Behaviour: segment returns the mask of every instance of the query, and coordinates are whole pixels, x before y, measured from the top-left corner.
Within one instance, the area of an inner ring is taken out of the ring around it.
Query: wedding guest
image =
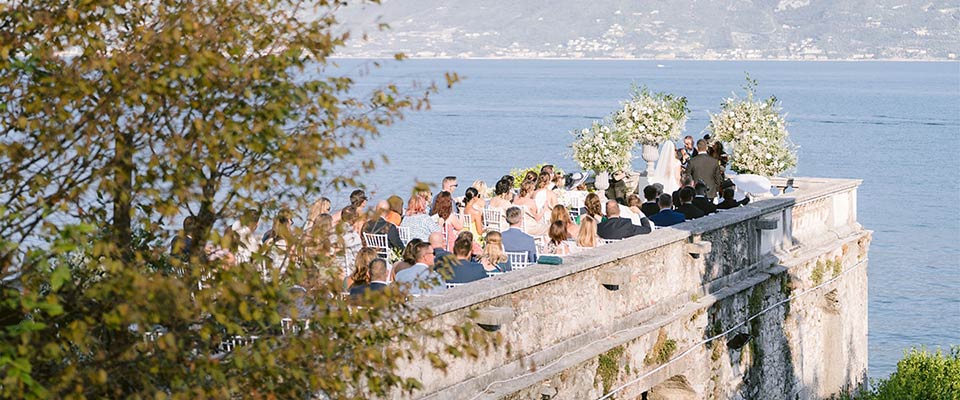
[[[182,229],[171,242],[170,249],[171,247],[170,254],[184,260],[188,260],[194,244],[193,233],[197,226],[196,217],[192,216],[186,216],[182,223]]]
[[[735,200],[735,189],[732,187],[728,187],[722,190],[722,195],[723,201],[716,206],[717,209],[722,210],[736,208],[749,203],[749,197],[745,197],[743,200],[739,201]]]
[[[320,215],[325,214],[329,214],[331,210],[331,202],[327,197],[322,197],[314,202],[310,207],[306,223],[304,227],[304,231],[309,232],[316,223]]]
[[[536,249],[536,245],[533,237],[527,234],[520,229],[520,225],[523,217],[523,212],[520,208],[515,206],[507,209],[505,213],[507,221],[511,228],[501,233],[503,241],[504,250],[508,252],[527,252],[529,262],[536,262],[537,258]]]
[[[650,220],[659,227],[665,227],[674,225],[685,221],[685,215],[672,209],[673,203],[672,196],[668,194],[661,194],[658,200],[658,204],[660,211],[656,214],[650,217]]]
[[[451,272],[450,278],[445,282],[452,283],[467,283],[485,278],[487,275],[482,264],[471,260],[471,254],[474,240],[471,232],[463,232],[456,240],[453,247],[453,252],[457,261],[450,264]]]
[[[672,196],[674,208],[678,207],[682,204],[679,195],[681,190],[686,187],[694,188],[695,182],[692,176],[688,174],[683,174],[681,177],[681,187],[672,193]]]
[[[357,211],[355,207],[351,205],[341,209],[341,216],[340,227],[335,234],[335,242],[336,253],[343,255],[345,263],[344,267],[347,271],[346,276],[350,275],[353,269],[356,255],[360,250],[362,246],[362,241],[360,236],[353,228],[354,223],[357,218]]]
[[[553,176],[555,171],[555,167],[550,164],[546,164],[541,167],[540,174],[544,174],[545,173],[548,175]]]
[[[405,218],[401,222],[400,226],[410,229],[411,238],[418,238],[426,242],[431,233],[440,231],[441,228],[436,221],[425,213],[426,205],[426,201],[424,197],[414,193],[409,200]]]
[[[441,281],[441,276],[433,270],[435,261],[434,254],[429,243],[421,242],[415,246],[414,251],[416,262],[412,267],[404,269],[396,274],[395,284],[403,286],[407,288],[409,293],[413,295],[430,294],[441,294],[446,290]]]
[[[651,185],[647,185],[643,190],[644,196],[646,200],[640,207],[642,213],[649,218],[660,211],[657,200],[660,194],[655,186]]]
[[[505,178],[499,180],[496,184],[494,190],[494,197],[490,199],[488,208],[495,209],[504,210],[508,208],[512,205],[513,195],[511,191],[512,187],[511,180]]]
[[[685,215],[686,220],[696,219],[705,216],[704,212],[692,204],[695,192],[693,188],[685,187],[680,190],[681,205],[675,209]]]
[[[552,189],[553,177],[552,173],[541,173],[538,178],[536,185],[536,190],[534,194],[534,200],[543,215],[544,214],[559,202],[556,194]]]
[[[693,137],[688,135],[684,137],[683,141],[684,145],[678,152],[678,157],[681,161],[682,169],[686,170],[688,166],[689,159],[698,154],[697,150],[694,147],[694,141]]]
[[[622,218],[630,219],[633,224],[638,225],[642,225],[642,219],[646,217],[639,208],[640,202],[639,197],[633,194],[627,195],[626,202],[627,206],[625,207],[621,205],[620,210],[620,214]]]
[[[599,237],[610,240],[627,238],[641,234],[649,234],[652,230],[649,220],[644,217],[642,220],[642,225],[636,225],[629,219],[621,217],[619,204],[614,200],[608,200],[606,205],[607,215],[607,220],[598,224],[597,229],[597,233]]]
[[[708,148],[708,154],[712,157],[718,160],[721,170],[725,170],[727,164],[729,159],[723,148],[722,142],[718,141],[714,141]]]
[[[532,235],[542,235],[546,230],[547,226],[543,221],[542,211],[537,205],[533,197],[534,193],[534,182],[530,181],[526,181],[521,184],[520,193],[514,200],[514,205],[521,207],[523,222],[522,227],[525,232]]]
[[[544,247],[544,253],[548,254],[563,255],[570,254],[570,249],[566,242],[567,238],[567,233],[563,221],[557,220],[551,224],[548,232],[549,240]]]
[[[293,244],[294,235],[292,227],[293,223],[290,211],[285,209],[279,211],[275,219],[271,229],[264,234],[262,240],[262,246],[268,250],[266,252],[272,261],[272,268],[278,269],[281,274],[285,273],[293,254]]]
[[[352,191],[349,198],[350,200],[350,206],[353,206],[358,215],[364,212],[367,205],[367,198],[364,191],[360,189],[355,189],[357,190]],[[342,209],[336,213],[332,216],[335,224],[340,222],[342,217],[342,213],[343,209]]]
[[[452,256],[452,253],[446,250],[445,243],[442,233],[438,232],[434,232],[429,235],[428,243],[429,243],[434,254],[435,260],[441,260],[448,256]]]
[[[579,226],[575,224],[571,218],[568,210],[562,205],[559,204],[553,207],[550,220],[551,224],[560,221],[564,224],[564,229],[567,233],[567,239],[573,239],[577,237],[579,233]]]
[[[732,189],[736,194],[736,184],[730,179],[726,179],[721,185],[721,191],[728,189]],[[744,196],[744,198],[738,201],[740,205],[745,205],[749,204],[750,200],[750,196]],[[733,197],[730,198],[733,199]]]
[[[595,193],[589,193],[585,198],[584,202],[585,212],[588,216],[589,215],[594,218],[598,223],[603,221],[607,218],[603,214],[601,201],[599,196]]]
[[[490,191],[485,181],[481,180],[475,180],[471,186],[477,190],[479,195],[479,198],[484,201],[484,206],[485,206],[490,196]]]
[[[577,238],[577,247],[582,248],[591,248],[596,247],[598,241],[597,228],[597,221],[588,214],[581,219],[579,234]]]
[[[435,206],[432,210],[431,216],[440,227],[441,232],[445,233],[447,240],[444,248],[448,249],[452,249],[454,241],[458,232],[464,229],[463,224],[458,215],[454,213],[453,202],[450,192],[442,191],[437,196],[435,200]]]
[[[351,299],[356,300],[360,298],[367,293],[383,291],[387,288],[388,284],[387,280],[388,276],[387,263],[385,259],[377,258],[370,262],[367,268],[369,272],[369,279],[366,283],[352,286],[349,291]]]
[[[442,193],[446,192],[451,204],[451,212],[459,214],[459,207],[454,200],[452,196],[455,190],[458,186],[457,177],[453,176],[445,176],[442,181],[442,189],[433,200],[431,203],[430,212],[432,216],[436,214],[437,201]]]
[[[480,192],[477,188],[471,187],[465,191],[463,214],[470,216],[471,223],[463,229],[470,231],[478,238],[479,234],[484,231],[483,211],[484,207],[484,201],[480,196]]]
[[[234,252],[237,262],[250,262],[253,254],[258,251],[261,243],[256,236],[256,231],[259,225],[260,215],[260,210],[250,208],[243,211],[239,219],[230,226],[230,232],[234,237],[234,244],[235,248]]]
[[[691,203],[705,213],[703,215],[708,215],[716,212],[717,208],[713,201],[706,197],[707,191],[707,186],[702,182],[698,182],[695,186],[695,196]]]
[[[480,261],[486,271],[509,272],[511,268],[508,258],[503,249],[502,234],[497,231],[488,231],[485,237],[485,245],[481,256]]]
[[[363,225],[362,232],[370,234],[386,234],[388,245],[391,249],[403,249],[404,246],[399,235],[399,231],[396,226],[386,220],[384,216],[389,209],[389,204],[385,201],[380,201],[377,206],[376,215],[380,215],[368,221]],[[371,243],[364,243],[369,246]]]
[[[527,171],[521,184],[521,186],[523,182],[533,182],[535,185],[539,175],[536,171],[532,171]]]
[[[716,197],[724,178],[723,170],[720,166],[719,161],[706,153],[708,145],[706,140],[701,139],[697,144],[698,154],[689,160],[687,173],[691,175],[694,181],[702,181],[708,186],[707,198],[712,200]]]
[[[356,285],[367,285],[370,281],[370,275],[369,266],[372,261],[377,258],[376,250],[370,247],[362,247],[357,254],[352,267],[349,271],[346,283],[346,287],[351,288]]]
[[[391,278],[395,279],[397,273],[413,266],[416,262],[416,256],[415,249],[420,243],[424,243],[421,239],[414,238],[405,246],[403,251],[401,254],[401,260],[394,263],[391,269]]]
[[[388,210],[384,216],[384,219],[396,226],[400,226],[402,221],[403,207],[403,201],[400,197],[395,195],[391,195],[387,200],[388,206]]]

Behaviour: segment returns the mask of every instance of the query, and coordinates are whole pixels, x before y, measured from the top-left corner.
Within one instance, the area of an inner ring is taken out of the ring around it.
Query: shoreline
[[[673,61],[694,62],[813,62],[899,62],[926,63],[960,63],[960,59],[953,60],[947,59],[925,59],[903,58],[875,59],[816,59],[812,60],[798,59],[714,59],[692,58],[638,58],[604,57],[514,57],[507,56],[503,57],[486,56],[482,57],[456,57],[452,56],[444,57],[434,56],[428,57],[408,56],[403,60],[470,60],[515,61],[519,60],[530,61],[646,61],[669,62]],[[379,60],[394,59],[393,56],[376,57],[372,56],[349,56],[337,55],[329,59],[362,60]]]

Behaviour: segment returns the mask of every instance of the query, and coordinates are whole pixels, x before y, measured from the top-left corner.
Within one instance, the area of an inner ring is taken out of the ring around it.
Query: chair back
[[[401,242],[405,245],[412,239],[411,236],[411,231],[410,227],[397,227],[399,235]]]
[[[463,231],[471,231],[470,227],[472,223],[472,217],[468,214],[459,214],[460,218],[463,225],[462,230]]]
[[[508,257],[512,270],[519,270],[524,268],[530,265],[532,263],[528,259],[528,252],[504,252]]]
[[[363,236],[364,240],[367,246],[374,248],[377,252],[378,256],[386,260],[389,256],[388,242],[387,238],[387,234],[375,234],[363,232]]]
[[[506,230],[506,229],[503,225],[503,210],[497,209],[485,208],[483,211],[483,221],[485,230],[489,230],[493,229],[499,232]]]

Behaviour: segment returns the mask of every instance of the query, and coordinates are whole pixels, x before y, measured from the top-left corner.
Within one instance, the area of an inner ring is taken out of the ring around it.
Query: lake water
[[[477,178],[491,184],[512,168],[550,162],[568,171],[577,169],[570,156],[571,132],[609,114],[629,95],[632,83],[688,97],[691,114],[685,132],[699,139],[708,122],[708,112],[717,112],[722,99],[742,90],[745,72],[758,81],[760,96],[776,95],[782,102],[792,140],[799,146],[799,166],[791,175],[863,179],[858,201],[860,223],[874,232],[869,265],[869,368],[871,377],[884,377],[892,371],[905,349],[916,345],[941,346],[960,345],[960,133],[960,63],[864,62],[558,61],[550,60],[412,60],[390,64],[360,79],[366,87],[388,81],[404,84],[414,80],[443,82],[443,72],[454,71],[466,79],[433,97],[432,110],[412,114],[387,130],[362,155],[386,154],[391,162],[362,179],[376,200],[392,194],[409,195],[414,179],[437,183],[445,175],[459,176],[459,195]],[[368,61],[340,60],[340,65],[356,72]],[[633,167],[642,171],[645,162],[637,158]]]

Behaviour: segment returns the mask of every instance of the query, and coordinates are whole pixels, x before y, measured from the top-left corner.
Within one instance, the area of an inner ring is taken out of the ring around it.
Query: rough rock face
[[[443,296],[417,298],[416,305],[432,308],[436,317],[424,322],[438,328],[474,323],[498,326],[488,334],[501,340],[502,346],[471,359],[450,359],[446,372],[434,372],[423,359],[400,367],[424,383],[414,398],[537,398],[572,399],[597,398],[615,392],[614,398],[727,399],[780,398],[803,399],[823,398],[861,385],[867,377],[867,256],[871,234],[856,222],[856,189],[860,181],[796,178],[794,192],[637,237],[565,258],[563,266],[537,265],[447,291]],[[706,255],[691,252],[710,248]]]

